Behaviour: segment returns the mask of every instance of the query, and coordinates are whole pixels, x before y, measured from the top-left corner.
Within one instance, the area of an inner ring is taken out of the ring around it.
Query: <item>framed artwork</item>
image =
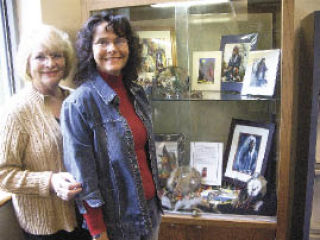
[[[205,185],[210,185],[221,186],[222,178],[223,154],[223,143],[217,142],[190,142],[190,166],[198,170],[201,174],[201,183]]]
[[[184,135],[179,133],[175,133],[173,134],[155,134],[155,139],[156,153],[158,168],[158,173],[161,187],[166,187],[167,180],[170,176],[171,172],[175,170],[183,160],[184,146]]]
[[[222,71],[221,84],[221,91],[240,92],[241,90],[243,81],[246,69],[248,59],[248,55],[250,51],[256,49],[258,37],[258,33],[249,33],[251,34],[234,35],[230,35],[222,36],[220,46],[220,51],[223,51]]]
[[[147,94],[151,93],[153,81],[155,80],[156,75],[164,69],[170,66],[175,66],[176,57],[175,56],[175,41],[174,32],[170,30],[162,30],[152,29],[144,30],[138,29],[137,31],[142,47],[142,67],[140,73],[139,71],[138,83],[143,86]]]
[[[231,182],[236,186],[245,186],[245,183],[252,177],[255,172],[263,176],[265,172],[269,154],[271,147],[272,139],[275,127],[273,123],[259,123],[243,120],[233,119],[231,125],[228,141],[225,153],[225,168],[224,177],[226,181]]]
[[[199,51],[193,53],[193,71],[192,84],[191,86],[192,90],[200,90],[205,91],[207,90],[220,91],[221,75],[221,65],[222,51]]]
[[[280,54],[280,49],[275,49],[273,50],[255,51],[251,51],[249,54],[248,62],[243,83],[241,94],[244,95],[254,95],[269,96],[273,96],[275,87],[279,64]]]

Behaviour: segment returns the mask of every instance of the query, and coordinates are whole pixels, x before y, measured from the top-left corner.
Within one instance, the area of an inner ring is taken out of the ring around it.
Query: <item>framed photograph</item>
[[[176,65],[175,46],[175,41],[174,32],[170,30],[153,29],[141,30],[138,29],[137,31],[142,47],[142,68],[139,74],[138,83],[143,86],[148,95],[151,91],[153,82],[158,72],[160,72],[167,67]]]
[[[167,180],[170,176],[171,172],[176,169],[183,160],[184,148],[184,135],[179,133],[175,133],[173,134],[155,134],[155,139],[156,153],[158,168],[158,173],[161,187],[165,188]]]
[[[198,170],[201,174],[201,183],[205,185],[210,185],[221,186],[222,178],[223,154],[223,143],[217,142],[190,142],[190,166]]]
[[[280,49],[273,49],[275,50],[254,51],[250,52],[249,55],[247,67],[244,78],[243,85],[241,93],[243,95],[250,95],[273,96],[276,83],[277,74],[279,65],[280,53]]]
[[[259,123],[243,120],[233,119],[231,125],[228,141],[225,153],[225,168],[224,177],[226,181],[231,182],[236,186],[244,186],[247,181],[251,178],[254,173],[257,173],[263,176],[265,172],[275,127],[273,123]]]
[[[222,51],[202,51],[200,52],[193,52],[193,71],[192,86],[191,84],[192,90],[200,90],[205,91],[207,90],[220,91],[221,75],[221,65]]]
[[[222,71],[221,84],[221,91],[237,92],[241,92],[242,85],[246,69],[248,59],[248,55],[250,51],[255,50],[257,45],[258,33],[249,33],[251,34],[234,35],[230,35],[222,36],[220,46],[220,51],[223,51]]]

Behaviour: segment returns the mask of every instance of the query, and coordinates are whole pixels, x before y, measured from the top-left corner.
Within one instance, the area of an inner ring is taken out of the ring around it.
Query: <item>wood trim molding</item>
[[[168,2],[168,0],[133,0],[129,1],[125,0],[116,0],[118,1],[110,0],[81,0],[85,2],[86,2],[88,12],[95,10],[100,10],[104,9],[117,8],[135,6],[149,5],[151,4]],[[175,0],[175,2],[180,2],[191,1],[193,0]]]
[[[89,17],[89,12],[90,12],[88,8],[88,4],[89,0],[81,0],[81,17],[82,23],[85,23]]]
[[[162,218],[162,223],[170,223],[188,225],[200,225],[220,227],[226,228],[237,227],[261,229],[272,229],[276,230],[277,222],[276,217],[249,216],[230,215],[218,214],[214,214],[210,215],[210,214],[198,217],[189,216],[176,214],[165,214]]]
[[[292,181],[294,157],[293,152],[294,139],[293,135],[294,123],[294,93],[295,89],[294,82],[294,58],[295,54],[294,41],[294,0],[282,0],[282,41],[281,74],[282,78],[281,85],[281,98],[280,121],[280,133],[279,154],[277,182],[277,194],[278,198],[277,219],[278,219],[276,240],[289,240],[289,236],[291,213],[291,199],[292,192],[290,188]]]

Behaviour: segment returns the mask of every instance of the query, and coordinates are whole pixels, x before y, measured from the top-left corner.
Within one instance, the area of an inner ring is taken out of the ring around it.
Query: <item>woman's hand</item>
[[[67,172],[61,172],[59,173],[53,173],[50,182],[50,187],[57,195],[61,199],[66,201],[72,199],[76,195],[82,191],[82,189],[81,184],[77,182],[71,174]]]
[[[102,232],[99,237],[95,237],[97,238],[93,237],[93,240],[109,240],[109,239],[106,232]]]

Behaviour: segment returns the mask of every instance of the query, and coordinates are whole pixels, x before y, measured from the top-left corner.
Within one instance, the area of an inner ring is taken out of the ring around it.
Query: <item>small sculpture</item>
[[[168,190],[172,192],[175,197],[183,197],[191,193],[195,192],[200,188],[201,184],[201,174],[194,168],[192,168],[188,166],[182,166],[177,168],[171,173],[169,178],[167,182],[167,186]]]
[[[262,200],[265,195],[266,195],[267,189],[267,182],[265,178],[258,173],[254,173],[252,177],[248,180],[246,187],[240,192],[238,202],[236,203],[236,207],[241,208],[247,209],[251,208],[255,211],[259,211],[263,204],[264,204]]]

